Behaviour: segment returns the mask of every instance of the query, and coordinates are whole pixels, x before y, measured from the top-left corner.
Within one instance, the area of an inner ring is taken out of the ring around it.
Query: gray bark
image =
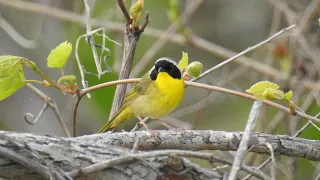
[[[209,130],[199,131],[186,130],[184,131],[160,131],[154,136],[149,136],[147,132],[141,131],[127,133],[129,132],[115,133],[106,133],[99,135],[91,135],[78,137],[77,140],[89,142],[93,142],[118,146],[127,148],[131,148],[138,137],[140,141],[139,150],[171,149],[198,150],[213,150],[236,151],[242,138],[242,132],[213,131]],[[273,147],[275,155],[281,155],[308,158],[309,160],[320,161],[320,141],[316,140],[311,140],[300,138],[296,138],[285,135],[276,135],[260,133],[252,133],[249,143],[249,148],[253,147],[250,152],[253,152],[265,154],[269,154],[269,150],[263,143],[270,143]]]
[[[23,133],[0,131],[0,177],[11,179],[42,179],[47,176],[39,175],[35,168],[31,168],[26,165],[22,166],[19,162],[5,155],[2,149],[5,148],[28,159],[33,164],[39,164],[55,172],[61,170],[68,172],[94,164],[103,162],[112,158],[119,157],[134,153],[132,148],[138,137],[140,143],[136,146],[138,150],[172,149],[197,150],[236,150],[241,139],[242,133],[238,132],[210,131],[160,131],[152,137],[146,132],[141,131],[137,132],[109,133],[90,135],[72,138],[43,136]],[[131,161],[106,168],[101,171],[77,176],[77,179],[181,179],[222,179],[224,175],[198,166],[185,159],[174,157],[168,157],[160,157],[146,158],[142,160],[138,158]],[[283,135],[272,135],[268,134],[254,133],[251,138],[249,144],[251,146],[267,142],[273,146],[277,155],[282,155],[299,157],[303,157],[313,160],[320,160],[320,141],[295,138]],[[268,153],[269,150],[263,146],[258,146],[251,151],[261,153]]]

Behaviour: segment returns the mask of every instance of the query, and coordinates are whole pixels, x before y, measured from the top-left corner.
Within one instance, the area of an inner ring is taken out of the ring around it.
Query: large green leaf
[[[20,64],[21,57],[13,56],[0,56],[0,101],[10,96],[22,86],[24,85],[25,81],[24,73],[23,70],[21,62]]]

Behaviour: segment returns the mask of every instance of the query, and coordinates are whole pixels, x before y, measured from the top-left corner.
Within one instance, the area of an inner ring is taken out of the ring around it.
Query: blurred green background
[[[183,14],[187,6],[193,3],[193,0],[161,1],[151,1],[145,0],[145,6],[143,10],[140,24],[144,23],[144,14],[149,11],[151,21],[139,40],[134,60],[134,71],[139,73],[136,77],[140,77],[151,68],[155,60],[161,57],[170,57],[178,61],[181,57],[182,50],[189,53],[189,61],[198,61],[202,62],[206,70],[224,60],[230,55],[230,51],[239,52],[263,40],[283,28],[292,24],[288,19],[288,14],[278,9],[274,1],[262,0],[220,0],[204,1],[199,5],[185,22],[181,23],[174,36],[170,38],[152,57],[147,63],[145,67],[136,66],[162,34],[174,21],[167,14]],[[45,72],[54,79],[59,79],[60,70],[54,70],[46,68],[46,59],[51,49],[67,39],[75,47],[77,38],[86,32],[85,25],[85,11],[83,1],[73,0],[68,1],[58,0],[35,0],[27,2],[33,6],[18,9],[0,3],[1,19],[9,23],[15,29],[10,31],[16,31],[27,40],[35,40],[36,47],[24,47],[12,37],[1,20],[0,33],[0,55],[15,55],[25,57],[33,61]],[[319,69],[315,68],[317,63],[306,52],[302,52],[300,45],[296,41],[295,35],[291,33],[286,34],[246,55],[253,60],[269,66],[285,74],[289,74],[290,78],[282,77],[273,77],[236,62],[232,62],[203,78],[200,82],[219,86],[243,92],[256,82],[264,80],[270,80],[279,84],[282,90],[292,89],[295,93],[294,101],[299,107],[303,107],[307,113],[314,116],[319,112],[319,89],[314,88],[305,89],[299,83],[293,84],[289,79],[294,76],[298,78],[298,82],[307,81],[317,82],[319,75]],[[191,87],[187,87],[184,100],[177,110],[161,120],[186,129],[208,129],[226,131],[243,131],[253,102],[249,100],[224,94]],[[32,126],[26,123],[22,118],[27,111],[36,115],[43,105],[42,101],[27,88],[23,88],[6,100],[0,102],[0,127],[5,130],[54,135],[63,135],[63,132],[51,110],[47,110],[37,125]],[[122,47],[106,40],[105,46],[112,52],[107,59],[108,65],[113,71],[104,75],[100,80],[94,76],[86,75],[89,86],[117,79],[122,58],[123,46],[124,18],[115,1],[95,0],[88,0],[91,10],[93,29],[101,27],[105,28],[108,37],[122,44]],[[116,87],[108,87],[91,93],[92,99],[83,98],[78,111],[78,135],[95,133],[108,119],[114,93]],[[255,131],[277,134],[285,134],[292,135],[308,121],[284,114],[275,109],[264,105]],[[309,179],[316,176],[315,169],[319,171],[320,166],[312,162],[302,159],[285,158],[281,157],[279,161],[278,179]],[[75,98],[64,94],[55,89],[46,88],[36,85],[56,102],[70,131],[72,124],[72,109]],[[317,19],[319,12],[308,16],[302,36],[314,49],[319,48],[319,39]],[[92,73],[96,73],[90,46],[82,39],[79,45],[79,57],[86,70]],[[278,2],[285,3],[294,14],[294,23],[298,23],[302,15],[308,15],[307,7],[311,1],[285,0]],[[66,74],[76,74],[80,85],[79,71],[73,54],[67,63]],[[320,139],[320,133],[316,128],[309,126],[300,137],[312,139]],[[248,159],[249,163],[255,164],[268,157],[249,154]],[[134,119],[121,125],[121,129],[130,130],[138,120]],[[33,8],[43,6],[59,9],[60,14],[55,11],[42,12]],[[40,79],[34,73],[26,68],[26,78],[31,79]],[[96,44],[101,44],[103,37],[95,35]],[[151,122],[150,128],[158,129],[164,129]],[[194,37],[203,41],[195,45],[193,41]],[[219,48],[226,49],[226,54],[218,53]],[[176,2],[177,6],[168,6],[168,2]],[[180,38],[188,38],[182,43],[177,43]],[[125,2],[127,9],[131,4],[131,0]],[[305,102],[307,98],[311,98],[310,103]],[[211,44],[220,46],[215,48]],[[175,20],[180,21],[179,16]]]

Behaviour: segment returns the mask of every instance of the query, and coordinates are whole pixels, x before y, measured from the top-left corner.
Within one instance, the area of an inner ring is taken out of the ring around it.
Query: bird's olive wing
[[[150,85],[152,81],[148,73],[144,75],[138,82],[134,83],[133,87],[126,96],[124,100],[123,104],[127,103],[135,99],[141,95],[142,95],[146,94]]]

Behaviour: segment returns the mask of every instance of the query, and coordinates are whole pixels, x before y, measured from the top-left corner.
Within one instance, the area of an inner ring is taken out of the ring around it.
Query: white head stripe
[[[176,66],[177,68],[178,66],[178,64],[174,61],[172,60],[168,57],[161,57],[163,58],[158,58],[160,59],[156,60],[155,64],[159,61],[166,60],[170,62]]]

